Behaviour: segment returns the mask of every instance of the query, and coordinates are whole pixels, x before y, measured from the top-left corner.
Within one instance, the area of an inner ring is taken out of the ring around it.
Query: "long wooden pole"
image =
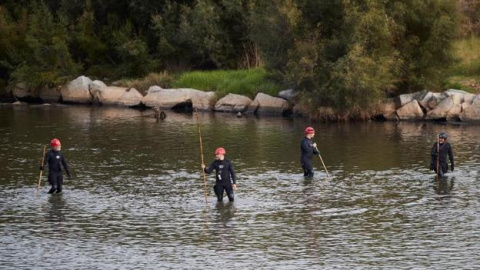
[[[319,154],[318,155],[321,161],[326,172],[328,178],[330,178],[330,175],[326,167],[320,154],[320,152],[316,146],[315,148],[316,150]]]
[[[204,164],[203,145],[202,141],[201,128],[197,108],[195,108],[195,112],[197,121],[198,132],[199,134],[200,152],[201,160],[201,164]],[[205,202],[208,207],[208,198],[206,182],[206,174],[204,170],[202,169],[203,174],[204,186],[204,190]]]
[[[43,172],[43,168],[41,171],[40,169],[40,174],[38,182],[37,193],[37,197],[39,194],[40,189],[41,185],[41,181]],[[46,146],[43,147],[43,152],[41,166],[44,166],[45,154],[46,150]]]

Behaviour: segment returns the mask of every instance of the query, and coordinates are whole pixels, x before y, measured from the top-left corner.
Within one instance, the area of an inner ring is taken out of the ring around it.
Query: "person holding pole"
[[[310,178],[314,176],[312,161],[313,155],[318,155],[319,153],[317,149],[317,144],[312,141],[312,140],[315,135],[315,130],[311,127],[307,127],[305,130],[305,136],[302,140],[300,145],[301,151],[301,166],[304,172],[304,176]]]
[[[53,138],[50,143],[52,149],[48,151],[45,157],[44,163],[40,166],[40,170],[44,170],[44,166],[48,164],[49,169],[48,180],[52,188],[48,191],[49,194],[58,193],[62,192],[63,181],[62,166],[66,172],[69,180],[71,179],[71,175],[68,164],[66,160],[61,152],[61,143],[57,138]]]
[[[222,147],[218,147],[215,152],[216,159],[213,161],[209,167],[207,167],[202,162],[202,168],[204,172],[208,174],[215,170],[216,172],[216,182],[213,188],[219,202],[223,202],[223,195],[225,190],[227,195],[230,202],[234,202],[234,191],[237,188],[236,183],[236,177],[234,169],[233,163],[225,158],[226,150]]]
[[[437,135],[437,142],[433,144],[431,151],[431,158],[430,169],[435,171],[439,177],[443,177],[446,172],[448,171],[447,156],[448,155],[450,161],[451,167],[451,171],[454,172],[454,160],[452,148],[450,144],[447,140],[448,137],[446,133],[442,132]]]

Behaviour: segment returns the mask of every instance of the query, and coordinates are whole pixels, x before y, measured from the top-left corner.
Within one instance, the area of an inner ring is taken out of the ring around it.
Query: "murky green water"
[[[0,229],[0,268],[9,269],[477,269],[480,264],[480,175],[480,125],[443,125],[431,123],[397,123],[313,124],[301,119],[237,117],[229,114],[200,114],[206,163],[212,162],[214,149],[219,146],[227,148],[227,157],[234,162],[238,177],[238,188],[235,202],[218,204],[211,188],[214,182],[213,176],[208,177],[208,208],[205,204],[195,115],[169,112],[164,122],[141,116],[150,113],[130,109],[97,107],[61,107],[40,105],[23,107],[0,106]],[[47,186],[36,196],[42,147],[54,137],[61,138],[63,152],[71,166],[74,178],[66,181],[63,195],[47,195]],[[428,168],[430,148],[440,130],[448,132],[456,157],[456,171],[438,185]],[[299,143],[306,125],[313,125],[317,130],[316,140],[332,178],[327,180],[319,159],[315,161],[316,175],[313,180],[304,180],[299,165]]]

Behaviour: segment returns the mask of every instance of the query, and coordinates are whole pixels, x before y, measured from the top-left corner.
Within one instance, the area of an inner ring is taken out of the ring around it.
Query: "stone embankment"
[[[102,82],[97,80],[93,81],[86,76],[81,76],[58,89],[43,89],[35,94],[32,93],[25,88],[24,84],[18,84],[13,93],[18,100],[40,100],[47,103],[56,103],[60,102],[82,104],[89,104],[112,105],[134,107],[138,106],[155,107],[162,109],[172,109],[190,107],[195,108],[201,111],[213,111],[252,114],[271,115],[286,115],[291,114],[293,105],[291,92],[282,91],[285,97],[275,97],[260,93],[252,100],[245,96],[234,94],[229,94],[217,101],[214,92],[206,92],[194,89],[185,88],[175,89],[164,89],[158,86],[151,86],[144,97],[137,89],[132,88],[109,86]],[[290,97],[290,101],[286,100]]]
[[[435,93],[427,91],[423,91],[409,94],[400,95],[387,101],[380,110],[381,116],[387,120],[402,121],[425,121],[470,122],[480,122],[480,94],[473,94],[460,90],[450,89],[442,93]]]
[[[44,102],[48,103],[65,102],[69,103],[110,105],[134,107],[139,106],[154,107],[162,109],[173,109],[189,107],[204,111],[212,111],[264,115],[279,115],[302,114],[302,108],[296,104],[296,96],[294,90],[286,90],[279,93],[278,98],[259,92],[253,100],[245,96],[234,94],[229,94],[217,100],[214,92],[206,92],[199,90],[186,88],[174,89],[164,89],[158,86],[151,86],[145,96],[133,88],[109,86],[98,80],[93,81],[87,77],[81,76],[58,89],[42,89],[35,94],[28,91],[23,84],[18,84],[13,93],[18,100],[24,100],[39,99]],[[381,107],[377,117],[392,121],[447,121],[480,122],[480,95],[453,89],[440,93],[425,91],[402,95],[388,100]]]

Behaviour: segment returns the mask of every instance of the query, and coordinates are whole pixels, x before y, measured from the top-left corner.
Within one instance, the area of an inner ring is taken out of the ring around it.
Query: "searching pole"
[[[203,148],[201,131],[200,123],[197,108],[195,108],[195,112],[197,121],[198,132],[199,134],[200,152],[201,160],[201,164],[204,164],[204,162]],[[204,190],[205,202],[208,207],[208,198],[206,182],[206,174],[204,170],[202,169],[203,174],[204,186]]]
[[[37,197],[39,194],[40,188],[41,186],[41,182],[43,171],[44,170],[40,170],[40,174],[38,182],[37,193]],[[43,147],[43,152],[42,161],[40,166],[44,166],[45,154],[46,150],[46,146]]]
[[[318,153],[318,155],[326,172],[328,178],[330,178],[330,175],[326,167],[320,154],[320,150],[319,152],[318,148],[315,148]]]

